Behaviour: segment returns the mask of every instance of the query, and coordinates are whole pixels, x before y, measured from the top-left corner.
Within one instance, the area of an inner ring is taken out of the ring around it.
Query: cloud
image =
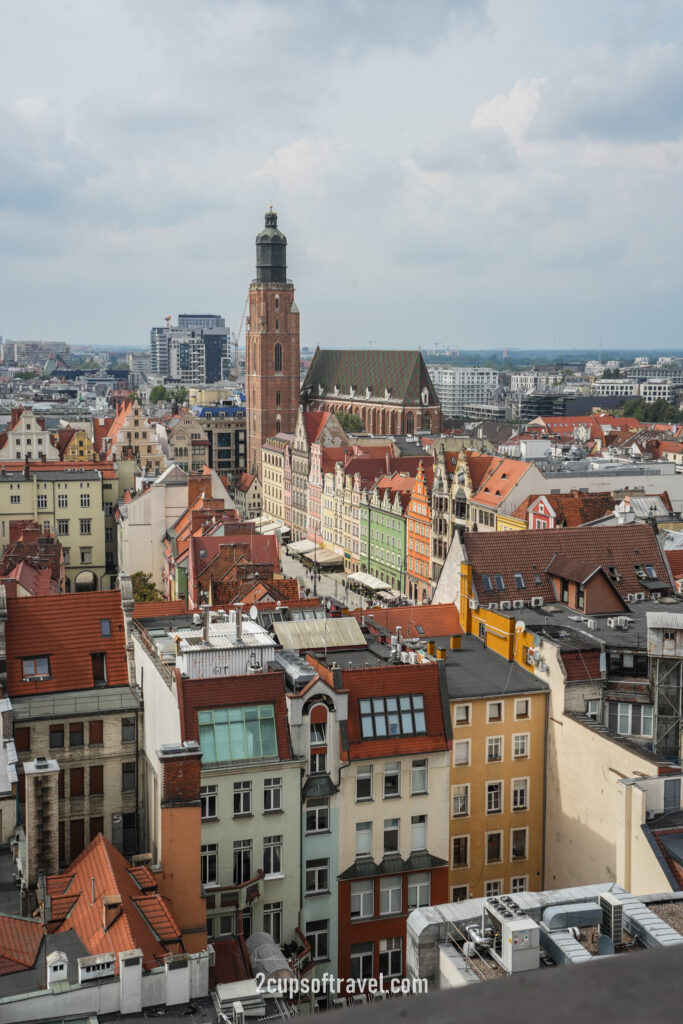
[[[501,129],[514,145],[518,146],[537,113],[541,92],[546,80],[542,78],[517,81],[508,94],[497,95],[477,108],[472,115],[471,126],[474,130],[485,129]]]

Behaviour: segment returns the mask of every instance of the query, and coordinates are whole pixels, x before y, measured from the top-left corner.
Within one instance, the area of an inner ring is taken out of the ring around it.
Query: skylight
[[[514,578],[515,582],[518,589],[525,589],[525,583],[523,575],[521,572],[514,572]]]
[[[505,583],[503,577],[500,573],[495,573],[494,577],[497,589],[503,591],[501,590],[505,590]]]
[[[492,592],[494,590],[490,575],[482,575],[481,577],[482,583],[484,590],[488,592]]]

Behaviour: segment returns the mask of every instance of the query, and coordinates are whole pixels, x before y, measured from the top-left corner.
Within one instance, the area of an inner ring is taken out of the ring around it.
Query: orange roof
[[[187,613],[186,603],[184,599],[179,599],[170,601],[160,600],[145,602],[136,602],[134,607],[133,618],[140,620],[166,615],[177,615]]]
[[[0,915],[0,976],[8,975],[29,969],[34,965],[42,940],[42,924],[38,921]]]
[[[79,471],[94,470],[100,472],[104,479],[116,479],[117,474],[114,466],[109,465],[105,462],[85,461],[45,461],[32,461],[28,464],[30,473],[51,472],[59,472],[68,468]],[[26,469],[26,462],[15,461],[2,461],[2,465],[7,472],[22,471]]]
[[[673,576],[677,579],[683,576],[683,549],[675,549],[665,551],[665,555]]]
[[[352,613],[359,622],[364,621],[371,629],[374,624],[382,630],[393,634],[397,627],[401,628],[403,638],[415,640],[464,634],[457,609],[454,604],[438,604],[392,608],[373,607],[364,611],[356,610]]]
[[[308,443],[311,444],[317,441],[324,427],[330,418],[331,413],[327,411],[309,411],[303,413],[304,425],[306,432]]]
[[[65,875],[47,877],[47,893],[62,892],[67,878],[67,896],[76,897],[67,917],[61,918],[62,910],[57,911],[53,902],[51,924],[59,922],[56,932],[75,931],[91,955],[123,951],[138,948],[142,951],[145,970],[160,965],[167,953],[182,951],[181,933],[168,901],[158,893],[152,874],[133,867],[100,832],[73,862]],[[107,929],[103,927],[105,897],[121,897],[120,909]],[[91,900],[94,887],[95,901]]]
[[[124,427],[126,419],[130,412],[135,400],[131,399],[124,399],[118,406],[116,415],[111,422],[108,432],[106,436],[116,442],[119,433]]]
[[[510,493],[530,467],[530,463],[506,458],[500,461],[483,481],[478,490],[473,496],[472,501],[481,504],[496,508]]]
[[[236,485],[236,489],[242,492],[246,493],[252,485],[256,478],[254,475],[244,472],[239,478]]]
[[[90,689],[94,686],[91,654],[105,653],[107,686],[128,684],[128,673],[124,642],[125,634],[120,594],[117,590],[67,594],[8,600],[8,618],[6,640],[7,682],[8,696],[14,696]],[[22,659],[47,657],[49,661],[49,678],[24,679]],[[110,635],[102,635],[101,620],[109,620]]]

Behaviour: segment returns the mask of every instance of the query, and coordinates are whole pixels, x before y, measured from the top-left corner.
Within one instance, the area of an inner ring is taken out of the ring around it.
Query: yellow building
[[[64,448],[62,455],[62,460],[66,462],[93,462],[95,458],[94,453],[94,446],[92,441],[87,435],[83,429],[76,429]],[[70,433],[70,431],[59,432],[62,433]]]

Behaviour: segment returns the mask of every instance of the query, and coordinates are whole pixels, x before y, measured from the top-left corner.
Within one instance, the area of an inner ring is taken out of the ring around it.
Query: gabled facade
[[[107,458],[117,460],[134,459],[144,474],[159,475],[166,467],[166,459],[155,431],[135,399],[126,399],[120,403],[115,417],[110,426],[104,442]]]
[[[406,511],[407,555],[407,567],[404,592],[413,601],[425,605],[430,597],[432,588],[430,570],[430,562],[432,530],[432,503],[431,492],[428,482],[429,478],[433,479],[433,473],[430,466],[427,472],[421,461]]]
[[[190,409],[182,409],[176,418],[176,421],[168,432],[168,454],[170,461],[186,472],[195,473],[201,473],[205,465],[209,466],[209,441],[201,421]]]
[[[35,460],[57,462],[61,459],[56,439],[46,428],[44,417],[34,415],[32,410],[19,407],[12,410],[10,422],[6,430],[4,443],[0,449],[0,461],[5,462],[21,462]]]

